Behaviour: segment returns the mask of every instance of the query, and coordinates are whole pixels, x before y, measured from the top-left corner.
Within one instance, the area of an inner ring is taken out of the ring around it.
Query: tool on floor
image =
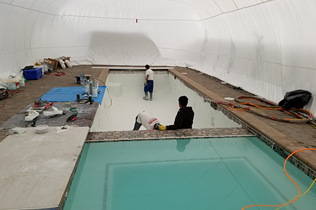
[[[66,122],[73,121],[75,121],[77,118],[77,113],[73,114],[67,118]]]
[[[65,74],[67,73],[61,72],[57,72],[56,71],[55,76],[60,76]]]
[[[76,76],[77,85],[78,84],[83,84],[83,80],[81,79],[83,79],[82,75],[78,75],[80,76]],[[88,81],[91,75],[85,75],[85,76]]]
[[[84,87],[85,86],[89,84],[89,82],[84,73],[79,73],[81,81],[82,81]]]
[[[92,104],[94,101],[91,96],[91,98],[90,99],[90,95],[86,92],[82,94],[82,98],[80,100],[80,96],[81,95],[77,94],[77,98],[76,101],[81,104],[85,104],[85,103],[89,104],[88,103]]]
[[[86,92],[82,94],[82,99],[88,99],[89,98],[89,94]]]
[[[32,110],[28,110],[28,114],[24,115],[26,123],[27,122],[31,122],[32,121],[39,116],[39,113],[36,111]]]
[[[52,111],[44,111],[43,114],[45,116],[49,116],[62,115],[63,114],[63,110],[59,110],[59,109],[53,106],[51,107],[52,109]]]
[[[49,102],[47,100],[43,100],[39,99],[38,100],[34,102],[34,107],[45,107]]]
[[[89,103],[92,104],[93,104],[94,100],[93,101],[91,94],[89,97]]]
[[[59,116],[65,115],[65,113],[63,111],[62,114],[49,115],[49,118],[53,118]]]
[[[31,107],[27,110],[25,111],[28,112],[32,110],[39,112],[37,113],[42,113],[44,108],[45,107]]]
[[[53,102],[46,104],[44,108],[45,109],[47,109],[55,103]]]
[[[7,89],[3,88],[0,88],[0,100],[4,99],[8,97],[8,93]]]
[[[70,112],[74,113],[78,113],[78,109],[75,107],[71,107],[70,110]]]
[[[38,119],[38,117],[37,117],[33,119],[31,125],[32,127],[36,127],[36,122]]]

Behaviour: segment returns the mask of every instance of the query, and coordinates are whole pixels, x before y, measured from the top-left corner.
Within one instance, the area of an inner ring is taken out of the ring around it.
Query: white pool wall
[[[131,73],[128,74],[124,73],[110,73],[107,78],[106,85],[109,91],[105,91],[103,102],[99,107],[95,117],[95,119],[91,128],[91,132],[100,131],[119,131],[132,130],[134,125],[135,119],[138,113],[144,110],[151,112],[163,125],[173,125],[176,114],[179,109],[178,98],[183,95],[187,96],[189,100],[188,106],[192,107],[195,113],[193,125],[193,128],[209,128],[232,127],[242,127],[228,118],[221,112],[213,109],[208,102],[205,102],[203,98],[196,92],[184,85],[179,79],[175,79],[173,75],[166,72],[154,73],[154,84],[153,101],[147,101],[142,99],[144,95],[144,82],[145,74],[141,73]],[[141,130],[146,130],[142,125]]]

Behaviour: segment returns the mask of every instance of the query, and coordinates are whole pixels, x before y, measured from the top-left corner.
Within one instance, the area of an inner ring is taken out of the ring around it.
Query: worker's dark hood
[[[191,115],[193,120],[194,112],[192,108],[193,107],[183,107],[181,108],[180,109],[180,110],[186,113],[187,113],[190,117]]]

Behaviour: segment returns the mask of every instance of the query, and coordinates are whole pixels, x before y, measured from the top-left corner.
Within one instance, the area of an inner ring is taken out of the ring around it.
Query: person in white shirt
[[[160,123],[158,119],[154,117],[153,116],[150,112],[146,111],[141,111],[136,117],[134,126],[133,130],[139,130],[142,125],[148,130],[153,130],[158,129],[159,123]]]
[[[153,98],[153,90],[154,84],[153,75],[153,71],[151,70],[149,65],[147,65],[149,64],[145,65],[146,71],[144,87],[145,97],[143,97],[144,100],[148,100],[148,92],[150,93],[150,98],[149,100],[152,100]]]

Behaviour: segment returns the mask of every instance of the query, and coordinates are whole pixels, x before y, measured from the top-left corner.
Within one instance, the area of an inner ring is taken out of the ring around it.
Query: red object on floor
[[[52,104],[53,105],[54,102],[52,102],[50,103],[45,105],[45,109],[49,108]]]
[[[68,117],[66,121],[67,122],[71,121],[75,121],[77,118],[77,114],[78,113],[74,114]]]
[[[61,72],[57,72],[56,71],[55,76],[60,76],[65,74],[67,73]]]

